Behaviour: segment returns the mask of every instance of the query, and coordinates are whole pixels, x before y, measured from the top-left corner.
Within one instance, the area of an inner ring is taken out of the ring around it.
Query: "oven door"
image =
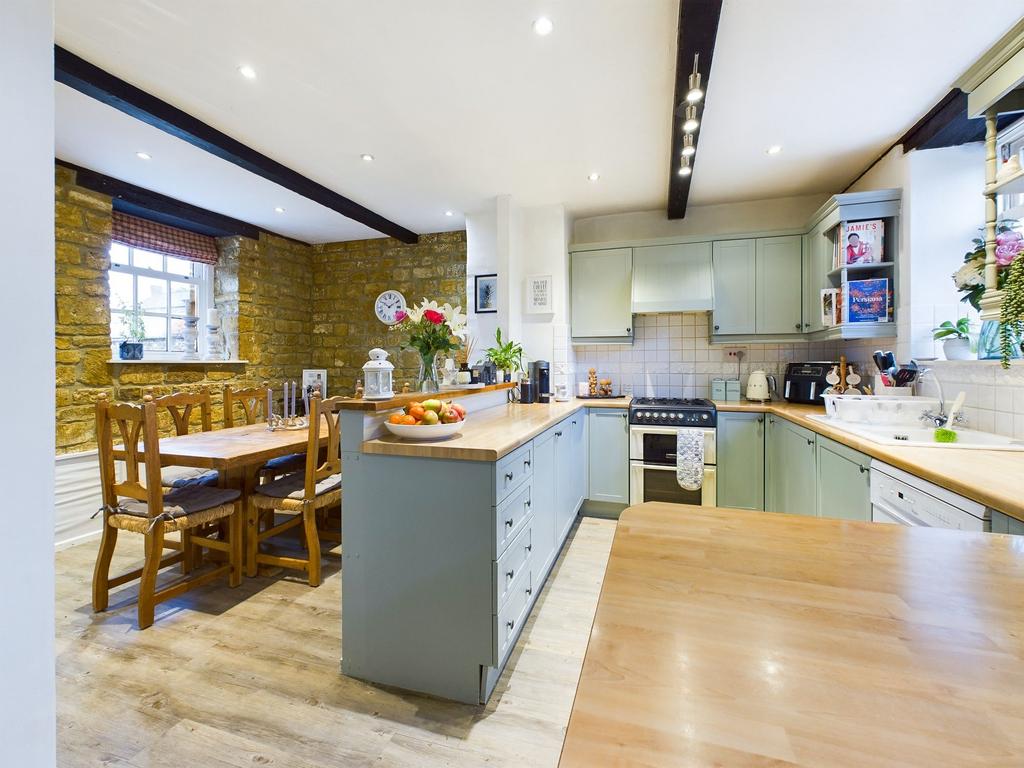
[[[702,488],[696,491],[688,491],[679,486],[675,466],[645,464],[639,461],[630,461],[630,505],[648,502],[663,502],[699,506],[717,506],[716,479],[716,466],[705,465],[703,477]]]
[[[630,440],[629,454],[630,460],[649,464],[676,465],[677,435],[679,431],[697,429],[704,433],[704,464],[716,465],[716,430],[712,428],[703,429],[698,427],[667,427],[638,425],[630,427],[629,442]]]

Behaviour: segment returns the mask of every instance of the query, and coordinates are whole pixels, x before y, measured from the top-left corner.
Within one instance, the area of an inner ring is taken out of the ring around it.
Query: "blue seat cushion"
[[[193,485],[173,490],[163,496],[164,513],[173,518],[180,517],[234,502],[240,497],[240,490]],[[145,518],[150,516],[147,502],[131,499],[121,499],[117,512]]]

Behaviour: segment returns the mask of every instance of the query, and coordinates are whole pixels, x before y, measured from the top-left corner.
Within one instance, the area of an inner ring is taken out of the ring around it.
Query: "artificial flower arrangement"
[[[420,303],[404,311],[399,311],[396,316],[397,321],[389,330],[403,334],[402,349],[414,349],[419,354],[421,367],[417,383],[418,391],[437,391],[438,387],[435,359],[438,354],[458,349],[466,335],[467,316],[461,312],[461,306],[453,307],[447,303],[442,305],[424,298]]]
[[[957,290],[964,294],[960,301],[968,302],[975,309],[980,311],[980,301],[985,291],[985,261],[986,257],[985,240],[977,236],[973,241],[974,248],[964,256],[964,265],[952,276]],[[996,246],[997,288],[1003,290],[1010,266],[1024,250],[1024,235],[1019,230],[1019,222],[1012,220],[1002,220],[997,223]]]

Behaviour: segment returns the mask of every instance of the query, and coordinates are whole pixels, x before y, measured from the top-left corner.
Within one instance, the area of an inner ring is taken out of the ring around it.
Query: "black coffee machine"
[[[536,394],[537,402],[545,403],[549,401],[550,397],[550,365],[549,361],[537,360],[529,363],[529,378],[534,390]]]
[[[823,404],[822,394],[830,385],[826,382],[825,377],[834,367],[839,366],[838,362],[826,361],[788,363],[785,374],[783,396],[789,402],[819,405]]]

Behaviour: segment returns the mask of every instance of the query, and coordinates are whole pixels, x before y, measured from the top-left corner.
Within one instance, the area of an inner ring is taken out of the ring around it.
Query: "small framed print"
[[[320,393],[321,398],[327,398],[327,369],[303,369],[302,374],[302,382],[303,392],[311,395],[313,390],[318,389]]]
[[[488,275],[477,275],[474,277],[475,295],[474,306],[476,314],[487,313],[495,313],[498,311],[497,302],[497,274],[490,274]]]
[[[552,275],[534,275],[526,277],[526,312],[530,314],[553,313],[552,280]]]

